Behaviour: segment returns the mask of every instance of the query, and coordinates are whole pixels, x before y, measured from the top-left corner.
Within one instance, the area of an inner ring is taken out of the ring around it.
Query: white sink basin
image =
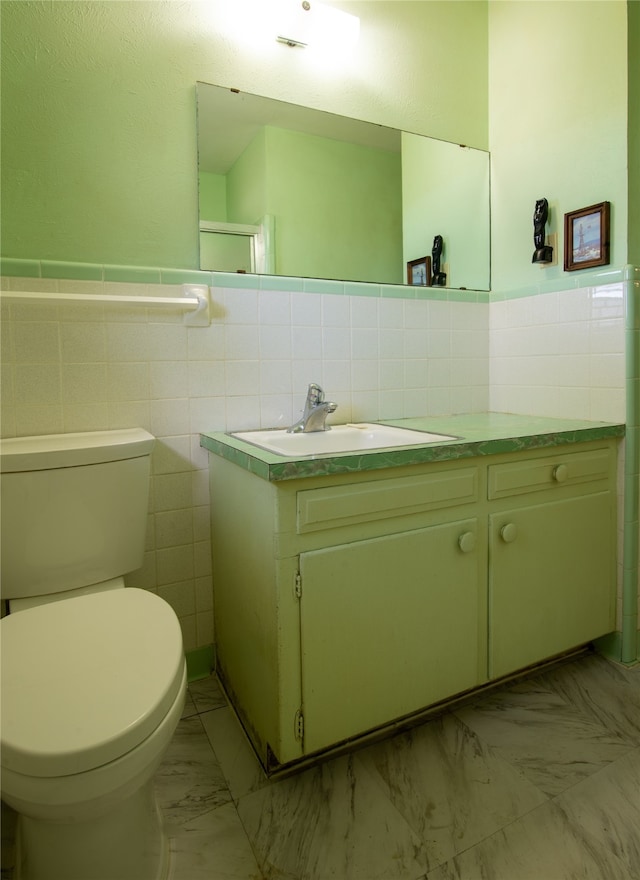
[[[315,456],[343,452],[358,452],[404,446],[417,446],[450,440],[459,439],[454,436],[370,423],[360,423],[334,426],[328,431],[307,433],[289,433],[283,429],[234,432],[232,436],[279,455],[288,456]]]

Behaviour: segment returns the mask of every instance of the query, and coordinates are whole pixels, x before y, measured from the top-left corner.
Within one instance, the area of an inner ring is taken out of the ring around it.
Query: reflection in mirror
[[[200,267],[212,271],[267,273],[277,275],[394,284],[406,284],[407,262],[430,255],[435,235],[443,236],[442,266],[449,287],[485,290],[490,289],[489,156],[486,152],[245,93],[199,82],[197,86],[200,236]]]

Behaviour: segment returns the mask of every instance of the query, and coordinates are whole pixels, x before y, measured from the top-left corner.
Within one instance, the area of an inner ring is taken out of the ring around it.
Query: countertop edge
[[[503,436],[487,437],[483,439],[462,439],[416,446],[368,451],[364,453],[342,453],[317,457],[282,458],[222,432],[200,433],[200,445],[209,452],[218,455],[267,481],[281,481],[355,472],[444,461],[565,445],[573,443],[624,437],[626,425],[619,423],[595,423],[581,427],[560,428],[561,420],[549,419],[558,423],[558,429],[527,433],[505,432]]]

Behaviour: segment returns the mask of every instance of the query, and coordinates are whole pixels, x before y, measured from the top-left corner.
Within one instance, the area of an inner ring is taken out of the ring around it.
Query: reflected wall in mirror
[[[430,253],[435,235],[444,236],[443,265],[449,287],[485,290],[490,288],[489,156],[486,152],[205,83],[197,83],[200,238],[200,269],[230,272],[245,271],[277,275],[377,283],[406,284],[406,262]]]

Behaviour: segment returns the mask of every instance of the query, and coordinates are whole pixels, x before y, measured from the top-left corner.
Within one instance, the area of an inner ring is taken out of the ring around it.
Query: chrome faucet
[[[328,414],[332,413],[336,410],[338,405],[333,402],[325,401],[323,388],[312,382],[308,387],[308,391],[303,414],[301,418],[293,425],[287,429],[287,433],[305,433],[325,431],[330,430],[330,426],[326,425],[326,418]]]

